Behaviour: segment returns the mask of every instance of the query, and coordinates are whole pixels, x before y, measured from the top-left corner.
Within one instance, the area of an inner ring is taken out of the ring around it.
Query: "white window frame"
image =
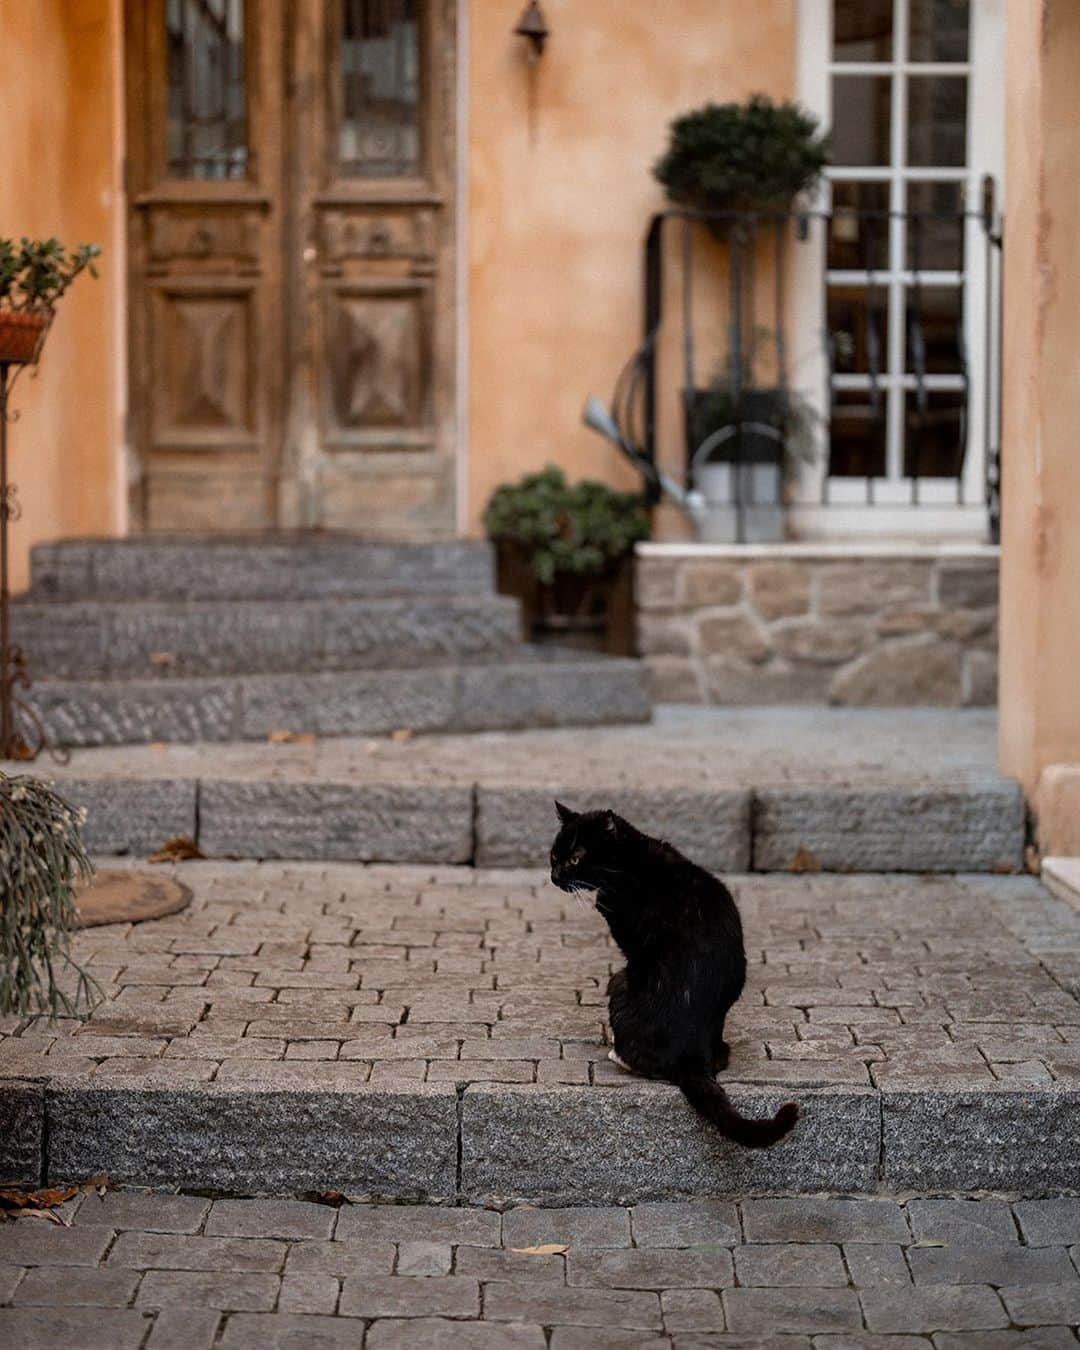
[[[920,272],[921,283],[961,282],[964,294],[964,334],[969,376],[968,431],[962,482],[963,506],[958,506],[955,479],[918,479],[918,506],[911,506],[911,479],[903,475],[904,396],[900,391],[916,387],[915,376],[904,373],[905,315],[903,292],[912,275],[906,268],[906,230],[891,230],[887,271],[874,278],[890,298],[881,388],[887,397],[886,476],[872,480],[873,506],[867,507],[865,478],[826,476],[828,445],[824,420],[816,457],[799,471],[790,521],[795,537],[811,539],[853,537],[982,539],[986,536],[984,391],[987,378],[986,339],[985,241],[979,220],[968,218],[964,233],[964,272]],[[833,62],[833,0],[799,0],[797,20],[797,99],[828,127],[832,124],[832,74],[965,75],[968,81],[966,165],[953,168],[906,167],[907,134],[906,79],[893,81],[889,166],[831,166],[817,205],[829,207],[832,181],[874,181],[890,183],[890,211],[900,209],[902,181],[947,181],[962,183],[964,209],[980,211],[982,178],[989,173],[996,182],[1000,209],[1004,155],[1004,96],[1002,83],[1005,37],[1005,0],[972,0],[968,60],[963,63],[907,63],[907,0],[894,0],[895,47],[887,62]],[[865,284],[866,272],[823,272],[826,240],[823,222],[813,222],[810,241],[796,250],[792,311],[793,384],[824,419],[827,369],[824,349],[826,282]],[[962,388],[962,375],[928,374],[923,381],[928,390]],[[833,375],[836,389],[868,387],[866,376]]]

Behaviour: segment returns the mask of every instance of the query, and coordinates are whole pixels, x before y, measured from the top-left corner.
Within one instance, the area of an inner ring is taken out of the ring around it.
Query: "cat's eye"
[[[570,865],[576,865],[580,863],[585,856],[586,849],[579,847],[572,852],[569,859]]]

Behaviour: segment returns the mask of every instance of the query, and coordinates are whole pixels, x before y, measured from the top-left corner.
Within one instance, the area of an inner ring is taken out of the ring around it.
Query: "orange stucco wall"
[[[563,465],[572,477],[597,476],[629,488],[639,481],[604,442],[581,426],[581,407],[589,391],[609,399],[617,374],[640,340],[642,242],[649,217],[664,201],[649,169],[664,147],[670,118],[704,102],[741,99],[760,89],[777,99],[794,94],[796,0],[717,4],[716,0],[543,0],[551,38],[538,65],[528,67],[523,39],[513,35],[522,0],[471,0],[469,11],[467,205],[467,351],[466,518],[473,531],[493,487],[550,461]],[[673,404],[665,412],[666,427],[676,414]]]
[[[1046,766],[1073,764],[1080,771],[1080,458],[1077,450],[1080,402],[1080,193],[1077,177],[1080,147],[1075,81],[1080,64],[1080,7],[1070,0],[1009,0],[1008,20],[1005,292],[1000,746],[1002,767],[1033,792]]]
[[[35,0],[0,5],[0,51],[5,61],[0,84],[0,127],[10,129],[0,136],[0,236],[59,237],[66,245],[97,241],[105,250],[98,282],[81,277],[60,307],[37,375],[20,374],[11,400],[19,418],[9,429],[9,464],[22,507],[22,518],[11,527],[13,586],[25,583],[28,548],[35,541],[67,535],[117,532],[122,524],[118,466],[120,387],[116,288],[122,275],[122,259],[117,254],[116,0]]]

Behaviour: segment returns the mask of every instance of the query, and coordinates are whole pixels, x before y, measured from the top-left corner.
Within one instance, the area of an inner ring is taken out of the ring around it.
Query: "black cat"
[[[751,1120],[739,1114],[714,1076],[728,1064],[729,1048],[723,1037],[725,1017],[745,987],[746,963],[741,921],[732,895],[718,879],[691,862],[668,843],[648,837],[610,810],[577,813],[555,802],[561,825],[551,851],[551,879],[563,891],[595,891],[595,903],[628,963],[611,977],[608,987],[610,1020],[615,1048],[609,1057],[633,1072],[677,1084],[691,1104],[728,1138],[750,1147],[766,1147],[783,1138],[797,1122],[798,1106],[787,1102],[771,1119]]]

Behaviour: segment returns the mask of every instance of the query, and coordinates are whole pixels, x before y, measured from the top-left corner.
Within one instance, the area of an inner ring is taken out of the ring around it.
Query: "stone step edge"
[[[187,676],[153,679],[38,680],[23,697],[58,743],[70,748],[164,742],[183,744],[265,739],[280,729],[323,736],[388,734],[404,726],[415,733],[452,733],[544,727],[625,724],[648,721],[652,713],[642,665],[632,658],[598,655],[587,659],[509,660],[393,668]]]
[[[210,858],[228,858],[472,865],[478,867],[543,867],[555,832],[554,796],[582,810],[607,805],[673,842],[696,861],[716,872],[1023,872],[1026,811],[1018,784],[996,779],[964,786],[904,785],[865,787],[773,787],[737,789],[585,789],[565,782],[524,787],[461,783],[290,781],[212,778],[81,778],[73,775],[59,778],[60,791],[88,813],[83,837],[91,853],[148,855],[172,835],[189,835]]]
[[[769,1150],[745,1150],[725,1140],[687,1105],[676,1088],[646,1083],[613,1087],[417,1084],[395,1089],[367,1084],[333,1090],[210,1084],[186,1086],[48,1084],[24,1079],[0,1082],[0,1176],[56,1184],[106,1171],[114,1182],[150,1187],[210,1190],[236,1194],[292,1194],[324,1189],[384,1200],[439,1200],[457,1203],[628,1204],[649,1200],[780,1192],[857,1194],[1015,1192],[1029,1195],[1075,1193],[1080,1087],[1026,1089],[929,1086],[922,1088],[756,1087],[725,1080],[732,1097],[748,1115],[770,1115],[783,1100],[798,1100],[803,1115],[791,1136]]]

